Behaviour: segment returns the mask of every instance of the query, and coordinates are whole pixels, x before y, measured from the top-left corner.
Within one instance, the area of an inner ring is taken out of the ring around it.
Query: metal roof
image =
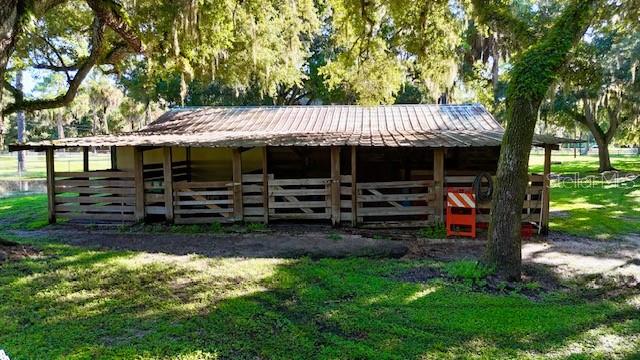
[[[227,107],[189,107],[172,109],[139,131],[116,135],[109,135],[35,142],[14,146],[13,149],[21,148],[91,146],[195,146],[220,147],[283,146],[320,146],[343,145],[401,147],[444,147],[499,146],[504,130],[491,114],[480,104],[458,105],[435,105],[422,105],[352,106],[347,105]],[[559,143],[561,139],[538,136],[533,139],[535,145]]]

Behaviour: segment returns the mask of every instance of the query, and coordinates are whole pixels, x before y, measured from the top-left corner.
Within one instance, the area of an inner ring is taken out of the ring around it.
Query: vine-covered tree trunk
[[[20,111],[16,114],[17,136],[17,142],[21,144],[25,142],[25,136],[26,124],[25,115],[24,111]],[[26,170],[26,163],[25,159],[26,153],[23,149],[17,152],[18,170],[19,174],[23,174]],[[22,78],[23,76],[23,72],[19,70],[16,74],[15,84],[15,88],[22,92],[23,88]]]
[[[565,9],[555,22],[553,27],[536,43],[523,53],[519,60],[514,63],[508,87],[506,104],[507,108],[505,133],[503,138],[497,173],[496,191],[492,201],[489,234],[486,252],[486,259],[490,264],[495,265],[498,275],[507,280],[521,280],[521,219],[526,187],[528,179],[528,162],[539,105],[565,62],[569,52],[585,32],[593,16],[595,6],[599,0],[574,0]]]

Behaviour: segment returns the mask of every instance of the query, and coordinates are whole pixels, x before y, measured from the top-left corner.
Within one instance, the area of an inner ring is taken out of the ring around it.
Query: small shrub
[[[481,286],[486,285],[486,277],[494,273],[494,269],[476,261],[468,260],[461,260],[448,263],[445,265],[444,270],[449,276],[462,281],[467,284]]]
[[[441,239],[446,238],[446,226],[442,223],[437,223],[432,226],[422,228],[417,232],[420,237],[432,239]]]
[[[214,233],[219,233],[223,232],[224,228],[223,230],[222,224],[216,221],[217,222],[213,222],[209,227],[209,232]]]
[[[254,223],[248,223],[246,226],[246,227],[249,232],[258,232],[265,231],[267,228],[265,224],[264,223],[260,223],[256,222]]]
[[[334,241],[338,241],[342,239],[342,236],[338,233],[334,231],[333,231],[328,234],[327,238]]]

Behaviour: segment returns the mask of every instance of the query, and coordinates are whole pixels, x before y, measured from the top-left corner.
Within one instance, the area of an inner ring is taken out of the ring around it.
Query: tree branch
[[[93,25],[92,48],[89,56],[79,68],[72,80],[69,82],[69,86],[66,93],[52,99],[25,100],[21,92],[15,99],[14,103],[8,105],[2,113],[6,115],[18,111],[33,111],[59,107],[67,105],[73,101],[82,82],[89,73],[93,67],[97,64],[103,53],[104,33],[104,24],[101,19],[95,17]]]
[[[535,39],[535,34],[525,22],[517,18],[512,12],[508,5],[496,0],[472,0],[473,10],[480,23],[487,25],[494,31],[504,33],[513,39],[514,44],[529,44]],[[518,47],[524,47],[521,45]]]
[[[144,45],[141,40],[131,27],[126,14],[123,10],[121,5],[115,1],[111,0],[85,0],[94,13],[98,17],[104,22],[104,24],[114,30],[127,44],[133,51],[141,53],[144,52]]]

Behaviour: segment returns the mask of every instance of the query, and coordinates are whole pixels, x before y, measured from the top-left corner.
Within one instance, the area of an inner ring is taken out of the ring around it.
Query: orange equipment
[[[463,236],[476,238],[476,197],[471,188],[452,188],[447,188],[447,201],[446,224],[447,236]]]

